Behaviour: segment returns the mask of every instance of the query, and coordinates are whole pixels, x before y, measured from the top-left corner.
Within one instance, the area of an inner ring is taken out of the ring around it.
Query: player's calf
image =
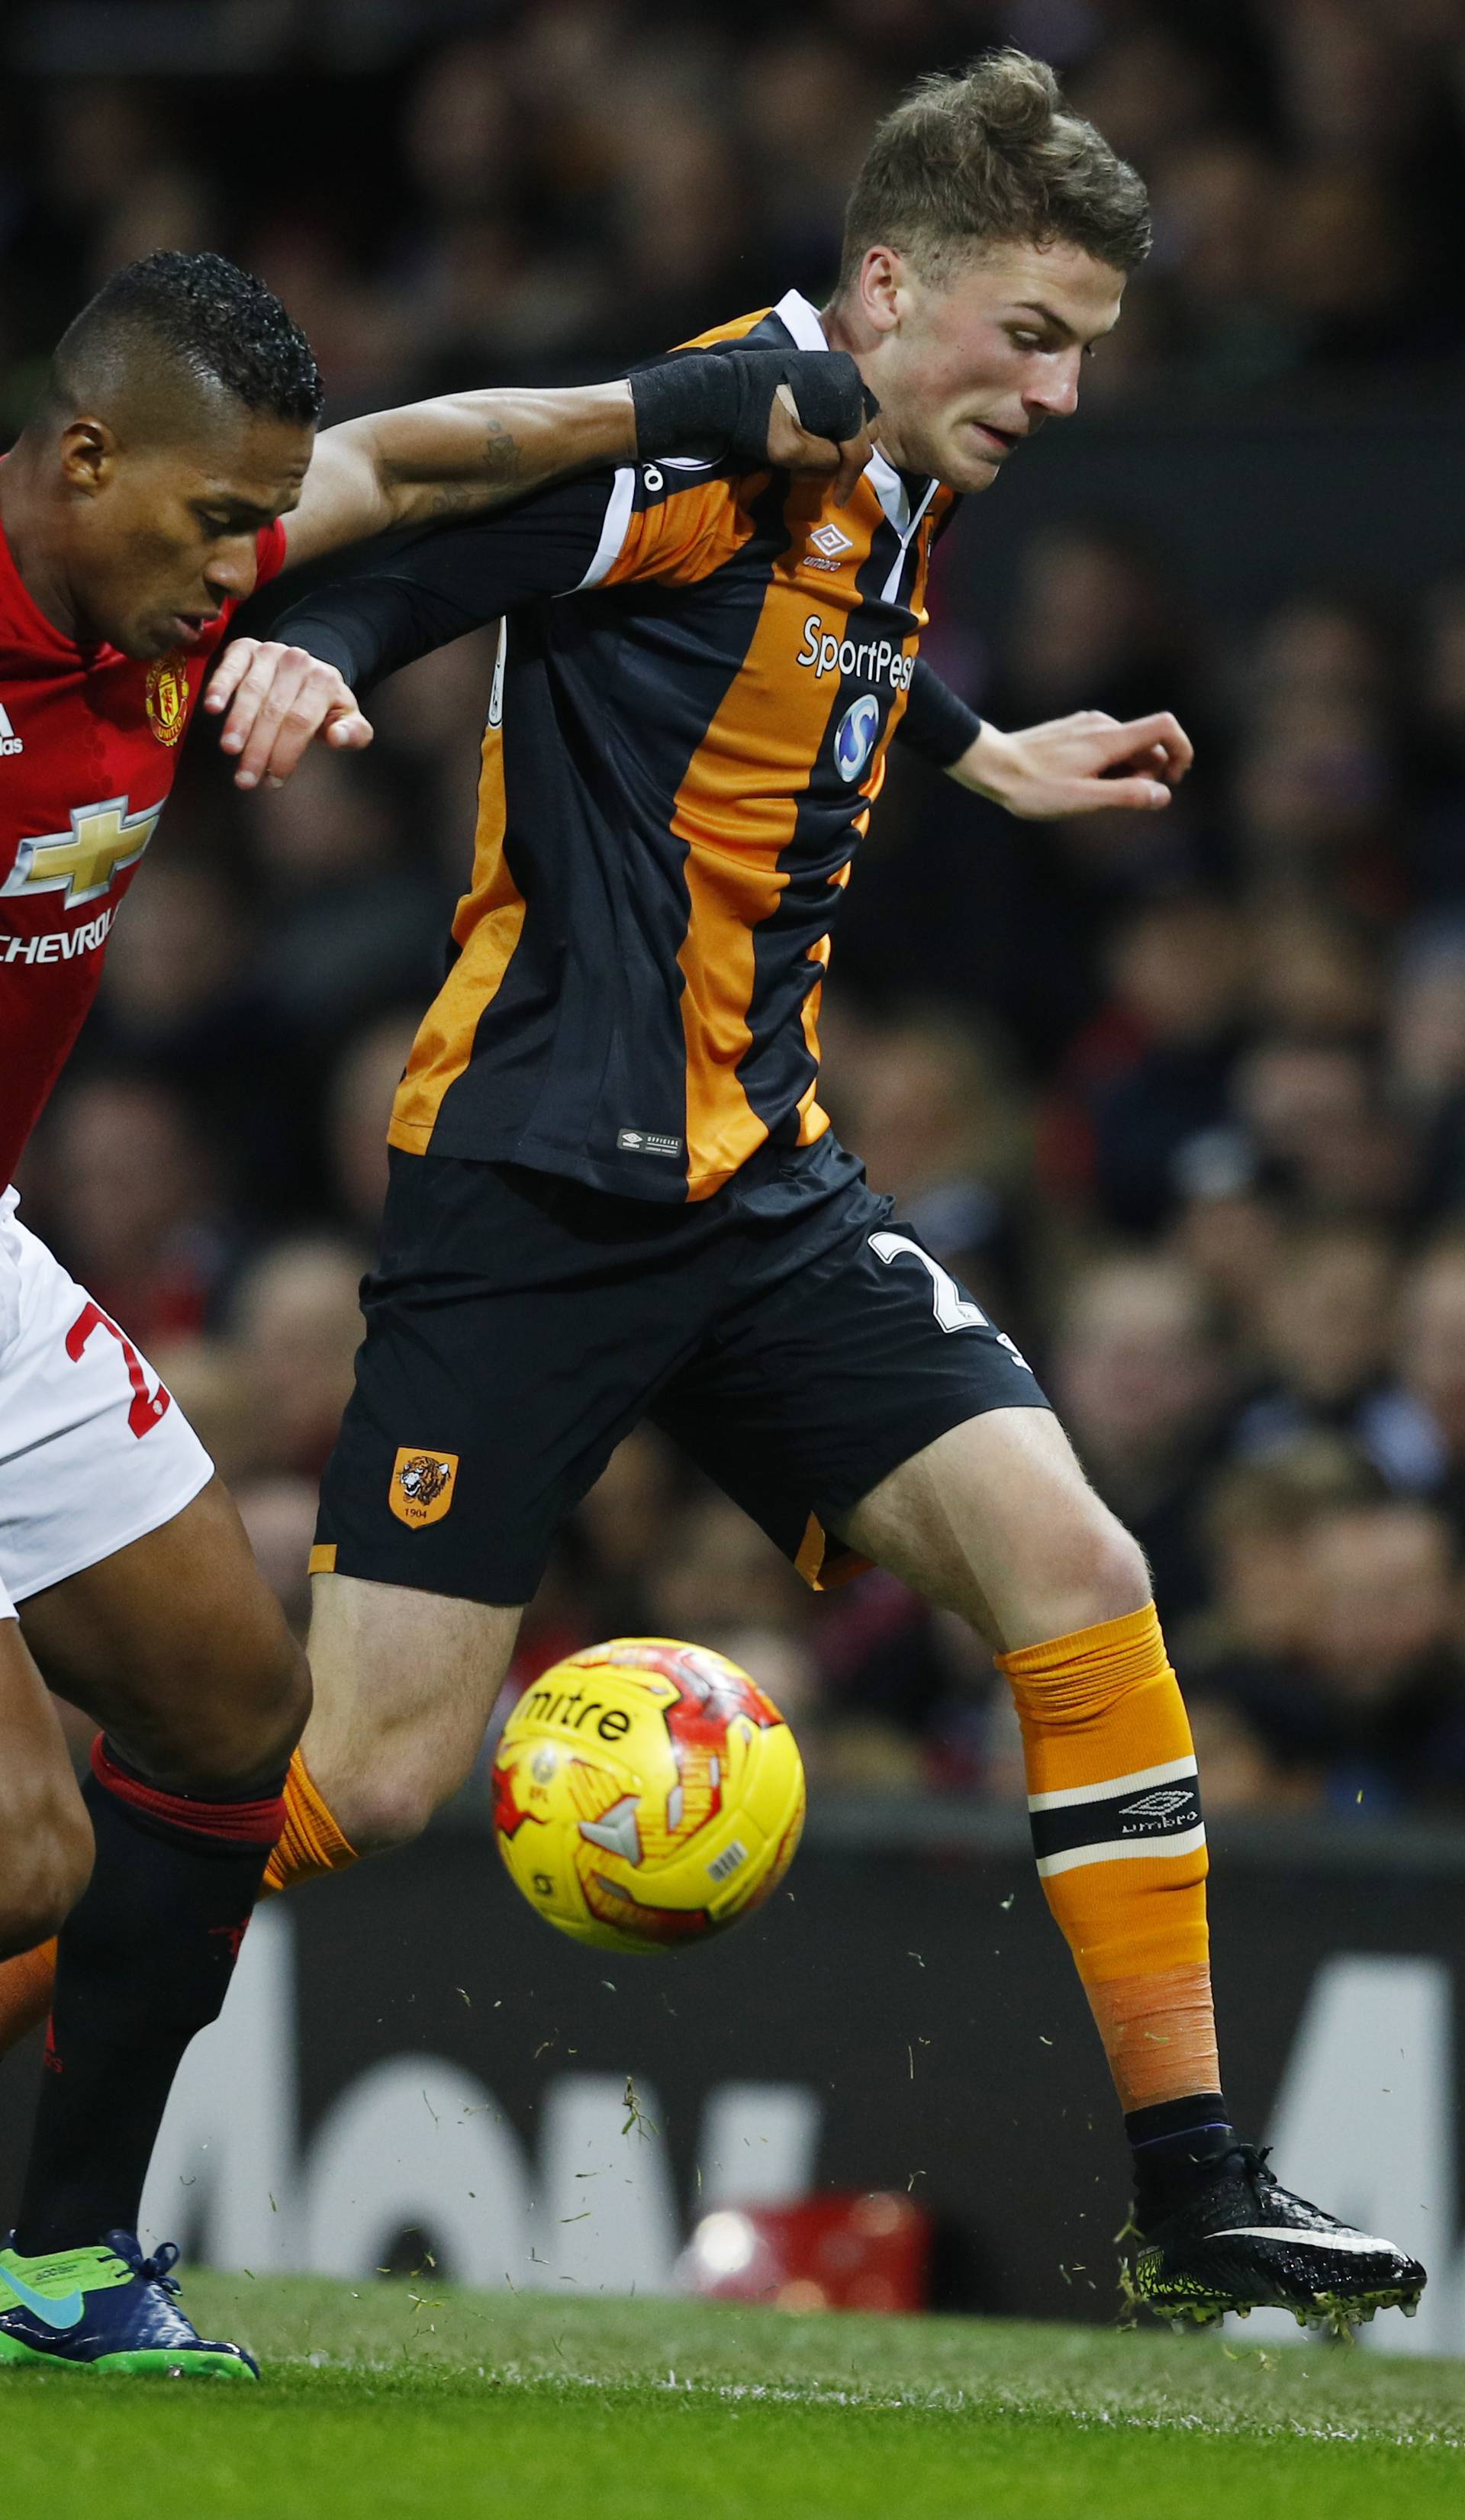
[[[508,1667],[521,1612],[335,1574],[317,1576],[309,1645],[316,1699],[292,1781],[299,1790],[301,1765],[318,1803],[349,1849],[360,1854],[384,1852],[413,1840],[469,1775]]]
[[[1105,2046],[1132,2149],[1137,2248],[1129,2290],[1162,2316],[1205,2320],[1266,2302],[1338,2326],[1417,2302],[1425,2272],[1405,2250],[1350,2228],[1280,2187],[1232,2128],[1221,2083],[1210,1978],[1205,1895],[1207,1858],[1191,1734],[1137,1547],[1089,1493],[1060,1428],[1038,1413],[1002,1410],[957,1427],[886,1480],[858,1509],[848,1536],[994,1641],[1021,1721],[1035,1854],[1046,1900],[1068,1942]]]
[[[310,1678],[306,1657],[260,1575],[228,1490],[214,1477],[185,1508],[154,1531],[23,1604],[26,1640],[49,1683],[96,1717],[135,1770],[159,1791],[205,1796],[244,1793],[282,1776],[310,1711]]]
[[[30,1791],[7,1792],[0,1814],[5,1852],[0,1868],[0,1960],[27,1952],[54,1937],[88,1884],[93,1861],[92,1833],[69,1768],[64,1777]]]
[[[135,2230],[142,2182],[173,2074],[189,2039],[219,2012],[284,1815],[285,1769],[309,1698],[304,1660],[258,1573],[230,1500],[214,1481],[155,1531],[26,1600],[24,1614],[51,1674],[102,1726],[83,1791],[96,1848],[93,1877],[61,1932],[49,2039],[56,2071],[45,2076],[15,2242],[24,2258],[100,2245],[112,2230]]]
[[[1068,1943],[1100,2032],[1138,2164],[1162,2154],[1187,2176],[1213,2151],[1234,2142],[1221,2091],[1210,1979],[1205,1900],[1206,1849],[1189,1724],[1160,1628],[1141,1551],[1088,1487],[1062,1430],[1046,1412],[1003,1408],[957,1426],[887,1479],[860,1508],[849,1536],[927,1595],[961,1612],[995,1644],[1021,1722],[1035,1855],[1045,1898]]]
[[[93,1862],[92,1834],[75,1782],[56,1713],[14,1619],[0,1619],[0,1736],[6,1748],[0,1766],[0,1959],[22,1953],[54,1935],[87,1884]]]

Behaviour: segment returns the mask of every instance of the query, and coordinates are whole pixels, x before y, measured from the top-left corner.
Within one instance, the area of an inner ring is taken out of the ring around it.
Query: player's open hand
[[[238,756],[234,784],[243,789],[281,785],[293,773],[309,744],[318,738],[335,750],[359,750],[372,742],[374,731],[338,670],[303,649],[242,637],[225,647],[203,696],[202,708],[225,718],[219,742],[226,755]]]
[[[1008,735],[987,725],[953,770],[962,784],[998,802],[1021,819],[1049,820],[1105,810],[1156,811],[1168,807],[1173,791],[1191,766],[1194,747],[1176,718],[1167,711],[1122,723],[1100,711],[1084,711]]]

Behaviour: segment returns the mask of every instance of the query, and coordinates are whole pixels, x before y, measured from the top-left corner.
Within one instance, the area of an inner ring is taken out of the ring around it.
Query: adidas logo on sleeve
[[[0,759],[20,754],[24,750],[23,741],[16,735],[6,707],[0,702]]]

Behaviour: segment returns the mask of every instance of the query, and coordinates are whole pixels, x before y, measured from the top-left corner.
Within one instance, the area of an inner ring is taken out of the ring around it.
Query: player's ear
[[[894,330],[899,320],[897,297],[905,273],[904,258],[896,248],[876,246],[866,250],[856,284],[863,313],[876,331],[883,334]]]
[[[107,423],[91,418],[81,418],[68,423],[61,434],[61,468],[68,487],[86,496],[95,496],[112,478],[119,452],[117,437]]]

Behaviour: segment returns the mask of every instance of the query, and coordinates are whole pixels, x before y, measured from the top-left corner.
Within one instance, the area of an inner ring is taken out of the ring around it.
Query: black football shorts
[[[618,1442],[644,1418],[666,1430],[819,1587],[861,1564],[836,1538],[849,1511],[891,1471],[955,1424],[995,1408],[1048,1406],[1018,1352],[866,1184],[856,1162],[828,1136],[803,1151],[762,1150],[721,1192],[699,1204],[653,1205],[509,1164],[393,1151],[379,1266],[362,1286],[366,1332],[338,1440],[325,1475],[312,1567],[508,1606],[533,1598],[557,1527],[598,1478]]]

